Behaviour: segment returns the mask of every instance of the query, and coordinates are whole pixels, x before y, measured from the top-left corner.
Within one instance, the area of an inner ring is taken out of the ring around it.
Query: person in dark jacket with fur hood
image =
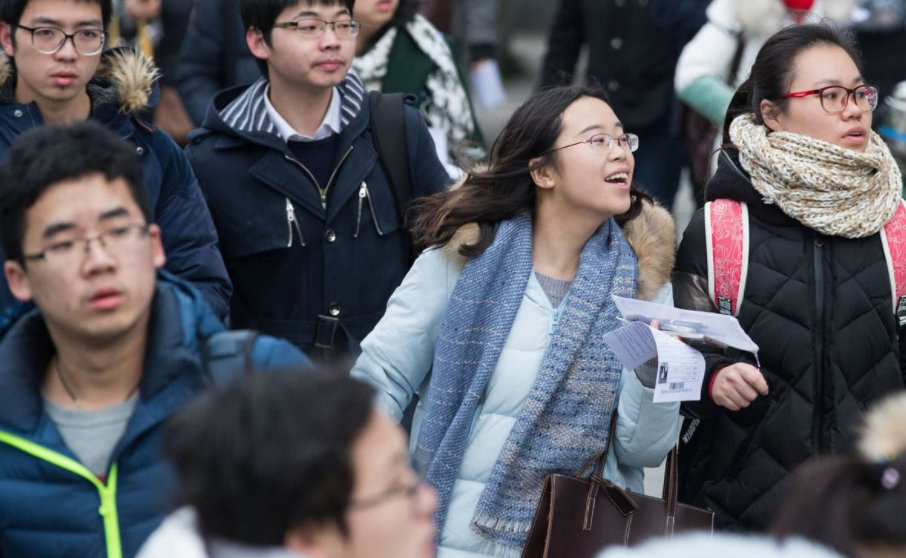
[[[154,221],[161,227],[167,256],[166,269],[200,289],[216,314],[222,319],[226,316],[232,287],[217,247],[217,234],[195,177],[184,154],[169,136],[136,116],[137,112],[147,105],[156,103],[158,97],[155,82],[159,74],[148,58],[136,51],[121,49],[103,52],[112,9],[110,0],[97,0],[75,3],[64,0],[11,0],[3,3],[0,13],[0,40],[5,56],[0,54],[0,158],[4,157],[11,145],[27,130],[46,124],[63,124],[92,118],[132,143],[143,164],[144,180],[154,211]],[[4,281],[0,289],[0,310],[5,316],[0,325],[6,325],[19,308]]]
[[[861,77],[860,57],[850,33],[828,24],[786,28],[767,40],[756,57],[749,79],[737,91],[727,116],[717,174],[707,185],[706,200],[743,202],[748,209],[748,242],[737,265],[747,268],[744,292],[735,302],[716,293],[712,278],[725,267],[733,269],[732,259],[716,245],[724,228],[706,224],[706,207],[694,216],[680,245],[674,279],[677,306],[715,312],[728,306],[760,349],[758,360],[744,353],[709,354],[701,401],[682,406],[689,420],[680,453],[683,501],[715,510],[718,528],[759,531],[769,526],[788,492],[789,473],[811,457],[850,451],[867,405],[904,387],[903,315],[897,316],[896,291],[887,265],[885,227],[901,207],[901,175],[887,147],[870,128],[878,92]]]

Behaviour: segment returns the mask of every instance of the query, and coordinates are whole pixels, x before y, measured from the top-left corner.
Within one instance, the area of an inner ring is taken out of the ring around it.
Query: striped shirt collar
[[[298,132],[282,117],[269,100],[269,85],[265,91],[264,98],[265,106],[268,116],[275,126],[280,137],[288,142],[293,141],[309,142],[325,139],[335,134],[339,134],[341,129],[341,97],[338,88],[334,87],[328,109],[322,122],[312,136],[307,136]]]
[[[226,125],[239,132],[257,132],[279,136],[280,130],[271,118],[267,109],[266,98],[269,81],[263,76],[250,86],[220,112],[220,116]],[[356,74],[350,72],[336,88],[340,93],[340,124],[344,129],[361,111],[367,93],[363,84]]]

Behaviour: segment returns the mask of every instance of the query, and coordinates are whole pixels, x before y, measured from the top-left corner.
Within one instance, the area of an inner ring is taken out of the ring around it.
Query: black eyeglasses
[[[53,54],[60,50],[67,40],[71,40],[76,51],[83,55],[90,56],[99,54],[103,50],[106,40],[106,32],[98,29],[83,29],[71,34],[67,33],[60,29],[51,27],[41,27],[33,28],[20,25],[16,26],[31,33],[33,46],[42,54]]]
[[[301,36],[305,38],[319,38],[324,35],[328,27],[332,29],[339,39],[348,39],[357,36],[360,28],[359,23],[353,20],[328,21],[317,19],[302,19],[297,21],[275,23],[271,28],[293,29]]]
[[[588,144],[593,151],[604,153],[611,151],[617,143],[621,148],[630,152],[635,152],[639,146],[639,138],[636,134],[627,133],[615,138],[608,134],[597,134],[586,140],[549,150],[542,155],[545,155],[560,150],[583,144]]]

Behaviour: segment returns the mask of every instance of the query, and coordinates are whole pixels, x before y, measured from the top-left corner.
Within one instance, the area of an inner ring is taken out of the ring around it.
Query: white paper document
[[[653,401],[657,403],[679,401],[694,401],[700,398],[705,371],[705,359],[699,352],[668,334],[659,331],[642,322],[634,322],[604,336],[604,340],[627,369],[632,369],[653,358],[658,357],[658,370]]]
[[[668,333],[691,334],[754,354],[758,352],[758,346],[744,331],[735,317],[716,313],[687,310],[650,302],[613,296],[617,308],[628,321],[649,323],[653,320],[657,320],[661,330]]]

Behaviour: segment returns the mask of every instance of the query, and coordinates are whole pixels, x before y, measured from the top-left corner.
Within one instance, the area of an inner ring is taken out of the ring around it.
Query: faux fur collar
[[[115,102],[122,113],[132,114],[146,107],[152,94],[154,83],[160,76],[160,72],[154,65],[152,60],[142,52],[129,48],[118,48],[104,52],[101,56],[100,64],[94,78],[89,82],[88,87],[94,104]],[[13,102],[14,96],[15,71],[7,56],[0,50],[0,98],[4,102]]]
[[[642,300],[653,300],[669,279],[674,266],[676,239],[673,219],[667,210],[655,204],[645,203],[641,214],[623,227],[623,233],[636,255],[639,266],[639,280],[636,297]],[[473,223],[460,228],[442,249],[449,258],[464,259],[459,253],[460,247],[477,242],[479,231],[478,225]]]

